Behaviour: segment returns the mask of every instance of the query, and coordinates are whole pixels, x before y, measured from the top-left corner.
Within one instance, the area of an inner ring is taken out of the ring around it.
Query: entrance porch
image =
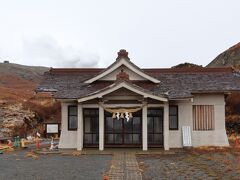
[[[116,105],[118,104],[103,106],[100,102],[98,105],[78,103],[78,116],[77,141],[77,149],[80,150],[84,148],[93,147],[97,147],[101,150],[104,150],[105,147],[123,147],[127,148],[132,147],[136,147],[141,148],[146,151],[150,147],[162,147],[166,150],[169,150],[169,128],[168,103],[156,104],[126,104]],[[112,117],[112,114],[104,110],[104,107],[113,108],[121,107],[125,106],[126,109],[134,107],[142,107],[142,109],[132,114],[132,118],[128,119],[124,117],[118,119]]]

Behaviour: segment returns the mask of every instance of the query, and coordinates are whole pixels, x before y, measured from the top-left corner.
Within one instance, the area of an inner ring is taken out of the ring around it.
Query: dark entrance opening
[[[148,111],[148,118],[147,122],[148,126],[148,147],[163,147],[163,109],[157,108],[149,108]]]
[[[138,112],[133,113],[133,118],[129,118],[128,122],[126,118],[119,118],[121,119],[114,118],[113,120],[111,113],[105,112],[105,147],[141,147],[142,145],[142,111],[138,111]]]

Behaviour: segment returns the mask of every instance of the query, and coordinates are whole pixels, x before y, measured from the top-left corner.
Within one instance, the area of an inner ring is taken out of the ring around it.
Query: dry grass
[[[80,156],[81,154],[81,152],[79,151],[73,151],[72,154],[74,156]]]
[[[38,157],[34,152],[30,151],[26,153],[25,157],[30,157],[35,160],[39,159],[38,158]]]

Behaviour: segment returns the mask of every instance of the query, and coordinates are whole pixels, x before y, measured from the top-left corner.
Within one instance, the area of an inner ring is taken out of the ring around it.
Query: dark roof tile
[[[206,93],[219,92],[240,91],[240,74],[234,71],[230,68],[188,68],[184,69],[141,69],[146,73],[160,80],[160,84],[156,84],[151,82],[141,81],[133,81],[132,83],[153,93],[161,95],[168,94],[168,97],[172,99],[183,98],[187,98],[192,97],[192,93]],[[55,89],[58,91],[54,93],[54,97],[60,99],[70,99],[82,97],[97,90],[102,89],[115,82],[103,81],[99,81],[89,84],[82,83],[86,80],[95,76],[106,69],[94,68],[73,68],[75,69],[63,68],[60,69],[50,69],[50,71],[45,74],[45,80],[39,85],[38,89]]]

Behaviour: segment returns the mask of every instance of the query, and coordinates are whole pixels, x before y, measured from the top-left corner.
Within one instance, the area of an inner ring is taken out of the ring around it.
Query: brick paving
[[[142,180],[142,177],[141,172],[139,168],[138,163],[136,159],[135,153],[127,152],[116,152],[118,153],[114,153],[111,166],[109,172],[108,171],[108,176],[109,180]]]

